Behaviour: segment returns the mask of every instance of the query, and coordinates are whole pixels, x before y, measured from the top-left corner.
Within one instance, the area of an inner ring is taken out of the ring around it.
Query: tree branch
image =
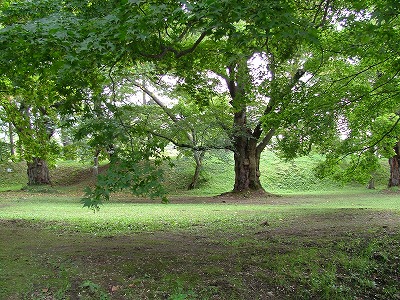
[[[383,135],[375,142],[371,145],[369,145],[360,149],[356,150],[355,150],[344,155],[336,162],[338,162],[342,160],[348,156],[354,153],[359,152],[359,156],[366,151],[372,148],[373,148],[381,142],[385,138],[396,128],[399,123],[400,125],[400,112],[395,113],[398,117],[396,121],[392,127]]]
[[[204,38],[207,36],[208,32],[209,31],[204,31],[206,32],[203,32],[193,45],[193,46],[180,52],[176,53],[175,52],[175,57],[178,58],[179,58],[194,51]]]
[[[185,49],[180,51],[174,48],[169,46],[163,47],[160,53],[156,54],[146,54],[142,53],[141,55],[144,57],[158,60],[161,59],[169,53],[171,52],[175,54],[175,58],[179,58],[190,53],[194,51],[203,40],[209,33],[210,31],[208,30],[201,33],[201,34],[191,47]]]
[[[232,150],[232,147],[228,146],[207,146],[201,145],[203,146],[197,146],[193,144],[181,143],[168,136],[149,130],[147,130],[148,133],[161,138],[165,139],[173,144],[178,147],[190,149],[194,151],[198,151],[217,150]]]
[[[153,93],[146,87],[144,85],[132,80],[129,81],[134,85],[139,88],[149,96],[150,96],[155,103],[159,106],[170,119],[170,120],[176,124],[179,124],[179,120],[177,118],[169,108]],[[194,133],[193,135],[194,129],[190,127],[190,132],[186,130],[182,129],[184,132],[189,142],[194,146],[191,147],[194,147],[197,143],[196,139]],[[162,137],[174,144],[178,146],[177,143],[166,137]]]
[[[391,58],[387,58],[382,61],[378,62],[367,67],[358,72],[355,73],[341,78],[336,80],[332,81],[331,85],[329,86],[327,90],[328,90],[331,88],[337,83],[344,80],[349,79],[346,83],[339,87],[339,89],[340,89],[346,86],[358,76],[379,65],[384,63],[390,59]]]
[[[321,20],[318,25],[314,26],[317,28],[319,28],[325,25],[327,18],[328,13],[331,0],[327,0],[324,8],[324,12]],[[320,4],[318,5],[318,9],[314,17],[313,23],[315,23],[317,21],[317,17],[320,12],[325,1],[326,0],[322,0]]]
[[[275,128],[271,128],[263,139],[257,146],[256,150],[259,155],[265,148],[269,143],[275,133]]]
[[[178,120],[176,117],[166,105],[153,93],[146,87],[144,85],[137,82],[133,80],[128,79],[133,85],[139,88],[149,96],[167,115],[175,124],[176,122],[177,124]]]
[[[291,80],[289,85],[287,86],[286,90],[288,91],[292,89],[299,81],[301,77],[306,73],[303,69],[298,69],[297,71]],[[254,138],[258,140],[261,136],[263,131],[262,128],[262,123],[263,122],[259,121],[256,126],[252,134]],[[269,103],[264,111],[263,116],[265,116],[272,112],[275,102],[272,97]],[[267,133],[267,137],[271,130],[275,131],[274,127]]]

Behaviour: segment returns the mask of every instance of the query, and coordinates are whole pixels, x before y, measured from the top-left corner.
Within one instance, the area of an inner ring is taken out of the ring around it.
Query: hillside
[[[312,155],[287,162],[280,159],[272,152],[265,152],[262,157],[260,166],[261,172],[261,181],[266,191],[274,193],[305,193],[315,191],[320,192],[337,190],[343,187],[343,185],[330,179],[320,179],[316,177],[313,170],[322,158],[318,155]],[[204,166],[198,188],[191,191],[186,190],[194,170],[194,165],[190,158],[178,157],[173,159],[174,167],[165,166],[165,173],[164,184],[169,194],[178,195],[207,196],[220,194],[231,190],[234,182],[234,161],[230,153],[220,151],[205,157]],[[50,170],[53,186],[57,188],[70,188],[82,190],[86,186],[95,183],[90,163],[85,163],[73,161],[59,161],[54,169]],[[15,190],[20,189],[26,185],[26,164],[22,162],[15,163],[11,162],[0,162],[0,190]],[[381,169],[375,174],[376,188],[385,188],[389,169],[383,159]],[[350,187],[361,187],[365,184],[351,184]],[[104,165],[99,169],[102,173],[108,165]]]

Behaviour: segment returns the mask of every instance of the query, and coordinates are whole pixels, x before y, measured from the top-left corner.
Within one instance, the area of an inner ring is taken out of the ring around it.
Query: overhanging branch
[[[128,79],[133,85],[139,88],[151,98],[164,112],[175,124],[176,122],[177,124],[178,120],[176,117],[164,103],[152,92],[145,86],[133,80],[130,80]]]
[[[400,112],[395,113],[398,117],[396,121],[392,127],[374,143],[365,147],[350,152],[342,156],[337,162],[341,161],[342,160],[348,156],[354,153],[359,153],[359,156],[366,151],[372,149],[377,145],[392,132],[396,128],[399,123],[400,125]]]
[[[210,31],[208,30],[203,32],[202,32],[192,46],[183,50],[178,50],[170,46],[166,46],[162,48],[160,53],[156,54],[147,54],[141,53],[142,56],[147,58],[156,59],[158,60],[163,58],[164,57],[169,53],[173,53],[175,56],[175,58],[181,58],[181,57],[191,53],[192,52],[193,52],[209,33]]]
[[[173,144],[177,147],[190,149],[194,151],[198,151],[217,150],[233,150],[232,147],[228,146],[204,146],[206,145],[197,146],[193,144],[183,143],[177,141],[172,138],[154,131],[148,130],[147,131],[148,133],[157,137],[162,138],[172,143]]]

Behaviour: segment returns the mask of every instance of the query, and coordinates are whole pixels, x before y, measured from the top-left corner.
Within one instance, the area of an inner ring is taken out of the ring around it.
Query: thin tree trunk
[[[46,185],[51,184],[48,166],[46,161],[40,158],[33,158],[33,160],[32,161],[27,163],[28,185]]]
[[[98,169],[99,165],[98,159],[99,157],[100,151],[98,148],[95,152],[95,153],[93,161],[93,176],[96,177],[99,173]]]
[[[390,171],[390,176],[389,180],[388,187],[400,187],[400,141],[399,141],[394,148],[396,155],[392,157],[389,159]]]
[[[375,189],[375,181],[374,177],[371,177],[368,183],[367,188],[368,189]]]
[[[142,91],[142,105],[146,105],[147,104],[146,93],[143,89]],[[142,84],[145,89],[145,81],[146,80],[142,79]]]
[[[10,153],[13,158],[15,155],[15,150],[14,135],[13,126],[11,122],[9,122],[9,135],[10,149]]]
[[[195,171],[191,182],[188,187],[188,190],[191,190],[196,188],[197,186],[201,171],[202,167],[202,163],[205,153],[205,151],[198,151],[194,150],[193,152],[193,156],[196,164]]]

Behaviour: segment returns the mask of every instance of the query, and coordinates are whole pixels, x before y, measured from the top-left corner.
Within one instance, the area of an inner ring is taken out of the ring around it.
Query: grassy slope
[[[278,158],[274,153],[267,151],[262,156],[260,167],[261,173],[261,181],[264,187],[268,192],[280,194],[293,194],[318,192],[323,193],[336,192],[343,188],[343,184],[327,179],[317,179],[312,169],[321,161],[320,155],[313,155],[286,162]],[[186,188],[190,181],[194,170],[192,159],[182,158],[174,159],[175,167],[171,169],[166,167],[164,183],[169,193],[173,195],[181,195],[204,196],[217,195],[231,190],[234,183],[234,164],[231,153],[221,152],[206,157],[199,187],[192,191],[187,191]],[[53,184],[57,187],[72,187],[76,186],[80,189],[86,185],[93,183],[92,173],[90,168],[90,164],[70,161],[57,163],[57,167],[50,171]],[[7,163],[0,163],[0,190],[14,190],[19,189],[27,183],[25,163]],[[378,188],[384,188],[387,181],[388,171],[386,162],[382,162],[383,166],[376,176],[376,184]],[[365,185],[353,184],[345,187],[347,191],[352,188],[363,189]],[[12,168],[13,172],[7,173],[6,168]]]
[[[262,156],[260,165],[262,186],[269,192],[279,194],[322,193],[328,193],[332,192],[336,193],[340,190],[344,189],[348,192],[353,189],[357,192],[365,189],[365,184],[348,184],[345,186],[341,183],[328,179],[320,179],[316,177],[313,170],[322,159],[320,155],[312,155],[300,158],[287,162],[278,158],[273,152],[265,151]],[[234,163],[231,154],[224,154],[220,152],[218,155],[206,156],[201,180],[199,188],[192,191],[184,190],[190,181],[194,168],[193,164],[190,159],[182,158],[175,161],[176,167],[167,171],[166,184],[172,194],[197,195],[203,196],[220,194],[232,190],[234,183]],[[386,161],[382,161],[382,168],[375,174],[376,188],[385,188],[389,175]]]
[[[0,162],[0,191],[7,190],[12,190],[21,189],[25,185],[27,181],[26,168],[26,164],[22,162],[18,163],[8,162]],[[11,172],[6,171],[10,168]]]

